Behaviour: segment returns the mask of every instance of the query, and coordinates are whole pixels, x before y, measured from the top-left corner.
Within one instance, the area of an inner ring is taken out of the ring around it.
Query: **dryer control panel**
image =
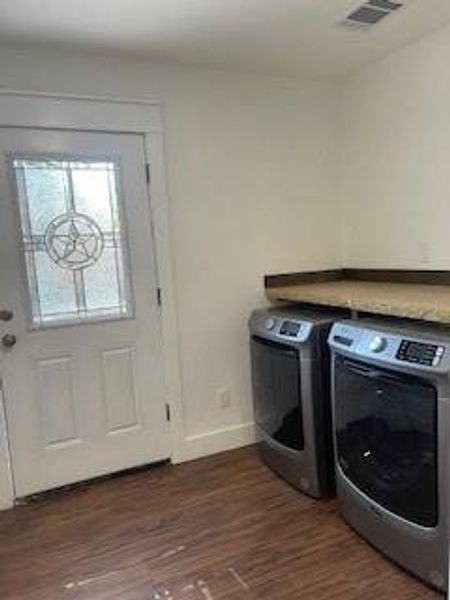
[[[367,319],[356,321],[347,320],[334,323],[328,339],[329,344],[335,352],[359,359],[372,361],[381,366],[387,366],[394,365],[408,369],[439,372],[450,375],[450,334],[436,329],[430,329],[423,325],[422,332],[418,325],[399,324],[397,328],[394,323],[388,325]]]

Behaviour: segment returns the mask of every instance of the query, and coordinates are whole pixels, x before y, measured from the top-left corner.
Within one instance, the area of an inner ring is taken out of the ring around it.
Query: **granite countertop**
[[[341,307],[364,312],[437,322],[450,325],[450,286],[402,283],[344,280],[313,283],[304,283],[266,288],[267,297],[273,301],[280,301],[303,302],[328,306]]]

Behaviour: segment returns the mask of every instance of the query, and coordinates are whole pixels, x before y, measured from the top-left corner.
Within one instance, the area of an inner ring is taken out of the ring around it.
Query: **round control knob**
[[[385,349],[387,345],[387,339],[381,336],[375,336],[371,341],[369,345],[370,350],[373,352],[377,353],[381,352]]]
[[[16,336],[12,334],[5,334],[1,339],[2,343],[5,348],[12,348],[16,343]]]
[[[273,318],[269,318],[264,322],[265,329],[269,331],[274,329],[276,322]]]

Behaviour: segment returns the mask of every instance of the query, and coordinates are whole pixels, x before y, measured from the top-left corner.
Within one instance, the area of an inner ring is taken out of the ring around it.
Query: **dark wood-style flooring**
[[[0,514],[0,600],[7,600],[304,600],[434,600],[443,598],[386,560],[362,540],[339,519],[335,501],[318,502],[303,496],[272,474],[257,458],[254,448],[247,448],[174,467],[169,465],[125,475],[59,494]]]

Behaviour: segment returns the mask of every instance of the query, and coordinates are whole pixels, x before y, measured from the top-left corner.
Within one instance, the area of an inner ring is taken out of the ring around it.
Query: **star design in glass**
[[[48,227],[45,236],[45,243],[47,251],[54,262],[63,268],[74,269],[83,269],[95,263],[101,255],[103,248],[103,236],[98,226],[93,219],[84,215],[76,213],[68,215],[61,215],[53,220]]]
[[[97,243],[97,236],[92,230],[85,233],[81,232],[74,219],[72,219],[69,227],[67,233],[63,234],[55,234],[53,238],[53,244],[59,246],[59,251],[58,253],[62,259],[77,262],[83,262],[90,259],[93,255],[93,251]]]

